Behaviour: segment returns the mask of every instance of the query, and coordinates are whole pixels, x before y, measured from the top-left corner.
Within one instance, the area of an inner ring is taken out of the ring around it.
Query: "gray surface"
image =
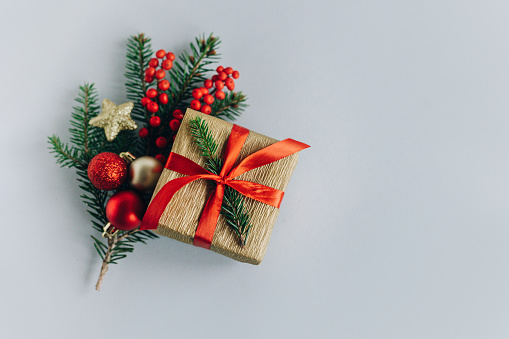
[[[0,333],[2,338],[210,338],[509,338],[508,208],[509,46],[508,1],[315,1],[304,4],[292,2],[144,2],[77,2],[33,1],[3,3],[0,18],[2,35],[1,72],[2,205],[2,240],[0,248]],[[249,95],[250,110],[238,121],[241,125],[276,138],[291,137],[308,143],[313,147],[303,152],[287,191],[265,260],[259,267],[241,264],[211,252],[166,239],[150,242],[109,270],[101,293],[93,290],[100,264],[89,237],[91,230],[72,171],[58,168],[46,150],[46,136],[55,132],[67,138],[69,114],[79,83],[96,82],[101,98],[125,101],[123,83],[125,38],[140,31],[150,34],[156,48],[163,47],[179,53],[196,34],[212,31],[223,37],[223,65],[232,65],[242,73],[237,85]]]

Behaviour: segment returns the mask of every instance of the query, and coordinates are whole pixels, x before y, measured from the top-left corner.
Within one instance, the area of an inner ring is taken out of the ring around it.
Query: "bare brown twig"
[[[112,254],[114,250],[118,243],[125,239],[139,230],[138,229],[128,232],[127,232],[120,236],[116,235],[108,239],[108,249],[104,257],[101,268],[100,273],[98,280],[96,284],[96,290],[99,291],[103,282],[106,273],[107,273]]]

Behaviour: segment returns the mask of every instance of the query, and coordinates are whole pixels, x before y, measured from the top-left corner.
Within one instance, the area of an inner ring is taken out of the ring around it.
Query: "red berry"
[[[233,91],[235,87],[234,83],[232,83],[231,86],[227,86],[228,90]]]
[[[148,89],[146,92],[146,96],[151,99],[156,97],[158,93],[157,94],[157,90],[153,89]]]
[[[200,99],[203,95],[202,91],[200,90],[202,89],[197,88],[193,90],[192,93],[193,98],[198,99]]]
[[[231,78],[227,78],[225,81],[225,85],[228,87],[232,86],[233,84],[234,86],[234,80]]]
[[[167,104],[169,100],[168,95],[165,93],[161,93],[159,96],[159,102],[162,104]]]
[[[150,118],[149,123],[152,127],[158,127],[160,125],[161,121],[161,120],[158,116],[154,116]]]
[[[202,106],[200,111],[205,114],[209,115],[211,112],[212,111],[210,106],[208,105],[204,105]]]
[[[172,137],[173,142],[174,141],[177,135],[178,134],[174,134]]]
[[[192,109],[196,110],[200,110],[201,106],[201,104],[199,100],[195,99],[191,101],[190,106]]]
[[[139,131],[139,136],[142,138],[146,138],[149,134],[149,132],[147,128],[141,128]]]
[[[183,118],[183,114],[181,110],[180,109],[176,109],[173,113],[173,117],[177,119],[182,120]]]
[[[204,86],[205,88],[210,89],[213,85],[213,84],[212,80],[208,79],[206,81],[205,79]]]
[[[223,72],[224,69],[223,66],[218,66],[216,69],[217,73],[219,73]]]
[[[169,51],[166,55],[166,58],[172,61],[176,60],[175,59],[175,57],[174,53],[170,52]]]
[[[163,49],[159,50],[158,50],[155,55],[156,55],[156,57],[160,59],[165,58],[163,57],[167,54],[166,53]]]
[[[153,67],[148,67],[145,72],[145,75],[149,77],[153,77],[155,74],[156,73],[156,69]]]
[[[232,67],[228,67],[224,69],[224,71],[227,75],[231,75],[233,72],[233,71]]]
[[[215,97],[219,100],[221,100],[225,99],[225,93],[223,91],[219,90],[215,93]]]
[[[157,79],[161,79],[165,77],[166,73],[164,70],[161,69],[159,70],[155,73],[155,78]]]
[[[172,131],[177,131],[179,128],[181,123],[180,120],[176,119],[172,119],[169,123],[169,126]]]
[[[214,97],[212,95],[208,94],[203,97],[203,99],[204,103],[209,105],[213,103],[214,101]]]
[[[165,137],[158,137],[155,142],[156,146],[161,149],[165,148],[167,145],[167,141]]]
[[[158,160],[163,163],[166,161],[166,157],[165,156],[161,154],[158,154],[154,157]]]
[[[170,60],[167,59],[162,62],[162,66],[161,67],[166,70],[170,70],[172,68],[173,64],[171,60]]]
[[[233,70],[232,76],[234,79],[238,79],[239,77],[239,72],[235,70],[234,72]]]
[[[145,82],[147,83],[151,83],[153,81],[153,77],[151,77],[145,76]]]
[[[159,61],[155,58],[152,58],[149,62],[149,66],[153,67],[157,67],[159,65]]]
[[[147,97],[143,97],[141,100],[142,107],[143,105],[144,107],[148,105],[147,104],[151,102],[151,100]]]
[[[147,110],[152,113],[156,113],[159,109],[159,108],[158,104],[154,102],[150,102],[147,106]]]
[[[208,89],[204,87],[200,87],[199,89],[200,89],[203,95],[205,95],[209,93]]]
[[[163,81],[159,82],[158,87],[159,89],[164,91],[169,89],[170,87],[170,82],[167,80],[161,80]]]
[[[213,83],[214,82],[217,81],[219,78],[217,75],[213,75],[211,79]]]
[[[224,81],[228,78],[227,74],[224,72],[222,72],[218,74],[218,78],[219,80]]]
[[[214,84],[215,84],[215,86],[218,90],[222,90],[224,86],[224,84],[221,80],[217,80]]]

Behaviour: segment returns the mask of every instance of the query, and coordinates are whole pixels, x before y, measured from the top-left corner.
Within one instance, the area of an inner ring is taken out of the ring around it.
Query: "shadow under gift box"
[[[241,248],[238,236],[226,222],[224,216],[220,215],[210,248],[211,250],[239,261],[254,264],[260,264],[267,249],[273,227],[279,213],[279,209],[255,200],[243,196],[245,206],[251,218],[251,227],[245,246]],[[193,240],[202,212],[207,201],[212,192],[212,187],[207,180],[200,179],[186,185],[176,193],[166,207],[160,218],[156,233],[186,243],[192,244]],[[223,160],[225,149],[233,124],[220,119],[203,114],[188,108],[172,147],[172,152],[183,156],[205,168],[205,159],[200,153],[193,140],[189,123],[190,120],[199,117],[205,120],[218,146],[219,157]],[[285,191],[298,160],[298,152],[287,157],[244,173],[234,179],[249,181],[272,187],[281,191]],[[279,141],[249,130],[249,134],[233,167],[238,165],[245,157]],[[165,168],[162,173],[154,192],[152,200],[163,186],[171,180],[186,176]]]

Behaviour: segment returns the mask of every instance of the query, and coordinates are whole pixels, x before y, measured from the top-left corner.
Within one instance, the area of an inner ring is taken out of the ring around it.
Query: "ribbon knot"
[[[159,220],[166,207],[176,192],[189,183],[199,179],[213,180],[217,183],[204,208],[195,235],[193,245],[210,249],[220,212],[224,194],[224,185],[229,186],[245,196],[271,206],[279,208],[285,192],[253,182],[233,179],[248,171],[277,161],[310,146],[292,139],[286,139],[273,144],[248,156],[235,167],[233,167],[250,131],[237,125],[233,125],[225,151],[225,157],[221,171],[219,175],[213,174],[189,159],[175,153],[171,152],[164,167],[187,176],[174,179],[166,183],[159,191],[153,199],[146,212],[139,230],[157,229]]]

